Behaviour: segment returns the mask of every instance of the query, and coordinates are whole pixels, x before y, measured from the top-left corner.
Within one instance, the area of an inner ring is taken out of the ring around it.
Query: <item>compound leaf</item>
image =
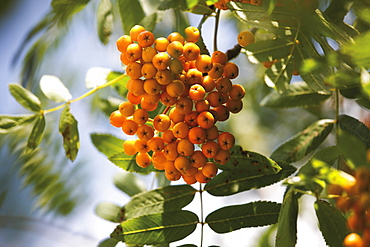
[[[264,201],[255,202],[239,205],[227,206],[219,209],[211,213],[206,217],[205,222],[209,225],[211,229],[217,233],[225,233],[240,229],[242,228],[263,226],[277,223],[280,209],[281,205],[279,203]]]
[[[65,152],[66,157],[67,157],[72,161],[74,161],[77,155],[80,146],[78,129],[77,122],[73,115],[70,113],[70,109],[68,105],[63,110],[60,116],[59,128],[59,132],[62,134],[63,138],[63,145]]]
[[[322,119],[324,120],[319,120],[313,123],[304,130],[300,132],[293,137],[289,140],[281,145],[272,153],[270,157],[278,162],[282,162],[289,163],[296,162],[304,157],[319,146],[326,138],[331,131],[334,124],[334,120],[328,119]]]
[[[102,134],[94,133],[90,135],[92,142],[97,149],[102,153],[108,157],[112,156],[114,154],[119,153],[123,151],[122,145],[124,141],[124,140],[121,139],[114,136],[110,134]]]
[[[180,210],[171,212],[161,213],[146,215],[130,219],[122,222],[121,225],[122,232],[116,232],[115,239],[118,235],[119,240],[124,240],[125,243],[129,245],[155,245],[166,244],[183,239],[194,231],[199,221],[197,215],[189,211]]]
[[[322,234],[326,242],[330,246],[343,246],[343,241],[346,235],[350,233],[347,229],[346,224],[346,220],[341,212],[327,202],[322,200],[317,200],[314,205]]]
[[[140,193],[133,196],[131,200],[125,206],[125,218],[129,219],[140,216],[145,215],[156,213],[163,213],[171,211],[176,211],[181,209],[185,206],[189,204],[193,199],[196,191],[192,186],[188,185],[176,185],[172,186],[168,186],[154,190]]]
[[[41,109],[41,103],[38,97],[28,90],[21,86],[17,84],[9,84],[9,90],[11,94],[17,101],[19,103],[25,108],[34,112],[39,112]]]

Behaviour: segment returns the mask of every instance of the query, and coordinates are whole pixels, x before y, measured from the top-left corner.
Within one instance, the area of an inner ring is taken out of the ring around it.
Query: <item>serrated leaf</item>
[[[142,216],[127,220],[121,223],[123,233],[121,234],[126,244],[131,245],[156,245],[169,243],[180,240],[191,234],[195,230],[199,220],[198,219],[197,215],[192,212],[180,210],[181,211],[176,211],[164,213],[160,213]]]
[[[294,192],[294,188],[292,185],[288,190],[284,197],[280,212],[279,211],[278,223],[279,221],[277,233],[275,241],[275,247],[286,247],[295,246],[297,239],[297,228],[298,206],[298,200],[299,196]]]
[[[277,223],[278,218],[281,204],[273,202],[263,201],[254,202],[240,205],[227,206],[216,210],[211,213],[206,217],[205,221],[215,233],[225,233],[248,227],[255,227],[268,225]]]
[[[269,93],[261,102],[262,106],[273,108],[282,108],[303,107],[314,106],[320,104],[331,96],[331,94],[322,94],[315,91],[308,87],[306,83],[302,82],[298,82],[288,86],[287,90],[281,93],[274,90]]]
[[[110,0],[101,0],[99,3],[97,11],[97,26],[98,36],[101,42],[105,45],[109,42],[110,37],[112,33],[113,25],[113,17],[112,8],[113,6]]]
[[[21,129],[26,125],[32,122],[38,115],[39,114],[34,114],[36,115],[30,115],[14,116],[0,115],[0,134],[7,134]]]
[[[196,190],[192,187],[188,185],[177,185],[173,186],[168,186],[154,190],[140,193],[133,196],[131,200],[125,206],[125,218],[128,219],[144,215],[156,213],[163,213],[171,211],[176,211],[181,209],[187,205],[193,200]]]
[[[304,157],[319,146],[326,138],[331,131],[334,124],[334,120],[328,119],[323,119],[317,121],[313,123],[304,130],[300,132],[294,136],[289,140],[281,145],[272,153],[270,157],[278,162],[292,163],[298,161]]]
[[[120,0],[118,3],[119,11],[121,19],[122,26],[124,30],[125,33],[128,34],[131,28],[135,25],[139,23],[145,16],[144,10],[143,9],[139,1],[137,0]]]
[[[357,119],[347,115],[343,114],[338,117],[339,128],[355,136],[359,139],[360,139],[362,143],[368,147],[370,147],[370,131],[368,127],[363,123]]]
[[[111,69],[98,67],[93,67],[89,69],[86,74],[85,81],[86,88],[94,88],[98,86],[100,86],[106,83],[109,75],[112,71]]]
[[[135,175],[131,173],[126,172],[122,172],[116,174],[113,179],[113,182],[116,187],[131,197],[139,193],[146,191],[146,187],[144,182],[140,178]]]
[[[78,131],[77,122],[73,115],[70,113],[70,109],[69,106],[66,106],[61,113],[60,117],[59,126],[59,132],[62,134],[63,138],[63,149],[64,147],[66,157],[70,159],[72,161],[74,161],[77,155],[79,148],[80,144],[79,139],[79,135]]]
[[[123,152],[119,152],[121,153],[116,153],[112,155],[108,158],[112,163],[126,171],[130,172],[134,172],[142,174],[148,174],[154,171],[156,171],[156,169],[151,165],[145,168],[139,167],[136,163],[136,155],[132,156],[128,155]]]
[[[41,90],[47,98],[56,102],[65,102],[73,98],[69,91],[61,81],[58,77],[50,75],[44,75],[43,77],[42,75],[40,82],[40,86]]]
[[[41,109],[41,103],[38,97],[31,92],[21,86],[17,84],[9,84],[8,86],[11,94],[16,100],[20,104],[27,109],[35,112],[39,112]]]
[[[285,175],[289,176],[294,170],[289,169],[288,175],[284,171],[280,173],[282,168],[274,161],[260,154],[242,150],[240,146],[235,146],[231,151],[231,160],[225,165],[219,166],[220,170],[225,170],[217,175],[217,176],[207,183],[204,189],[209,193],[215,196],[224,196],[231,195],[248,190],[263,187],[272,184],[286,177]]]
[[[366,147],[365,145],[358,137],[340,129],[338,132],[338,145],[342,154],[343,154],[345,160],[347,165],[352,169],[355,169],[366,164],[367,163],[366,158]]]
[[[341,212],[337,209],[329,204],[327,201],[317,200],[314,205],[319,223],[320,229],[327,244],[332,247],[337,246],[342,246],[344,238],[350,233],[346,225],[346,220]]]
[[[123,150],[122,144],[124,143],[124,140],[116,137],[110,134],[102,134],[94,133],[90,135],[92,142],[97,149],[101,152],[108,157],[112,156],[114,154],[122,152]]]
[[[37,118],[33,128],[27,142],[26,154],[32,151],[38,147],[41,142],[43,135],[45,127],[45,119],[44,114],[39,114],[38,118]]]
[[[97,205],[95,209],[95,214],[100,217],[108,221],[114,222],[117,223],[121,222],[120,216],[121,214],[121,207],[115,204],[110,203],[106,202],[102,202]]]
[[[248,46],[244,47],[246,55],[247,55],[249,60],[253,63],[259,63],[267,61],[272,61],[276,59],[286,58],[290,53],[294,43],[290,40],[286,39],[275,39],[273,40],[267,40],[261,41],[254,43],[249,44]]]

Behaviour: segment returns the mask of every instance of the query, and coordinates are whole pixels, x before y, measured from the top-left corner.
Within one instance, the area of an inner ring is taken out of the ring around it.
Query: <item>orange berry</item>
[[[220,106],[214,108],[213,110],[216,112],[217,116],[217,121],[225,121],[229,118],[230,114],[230,113],[229,109],[225,106],[224,105],[220,105]]]
[[[152,150],[154,152],[158,152],[163,150],[164,148],[164,141],[162,137],[157,137],[159,136],[155,137],[154,137],[148,141],[148,145],[151,151]]]
[[[198,28],[191,26],[187,26],[189,27],[186,27],[184,31],[185,33],[186,40],[187,42],[191,42],[195,43],[199,40],[200,36],[200,32]]]
[[[199,114],[197,118],[198,125],[204,129],[208,129],[212,127],[214,125],[215,121],[214,116],[208,111],[204,111],[200,113]]]
[[[120,55],[120,59],[123,64],[127,65],[131,62],[133,61],[129,60],[126,54],[126,52],[122,52]]]
[[[216,79],[220,78],[222,76],[224,71],[223,66],[222,64],[218,63],[213,63],[213,67],[212,68],[208,73],[208,74],[211,78]]]
[[[162,135],[162,139],[163,139],[165,143],[172,143],[176,141],[177,139],[174,135],[172,130],[171,129],[167,129],[169,130],[164,131]]]
[[[177,41],[183,44],[184,44],[185,40],[185,39],[180,33],[176,32],[171,32],[173,33],[169,34],[167,38],[169,42],[172,42]]]
[[[155,95],[160,93],[162,88],[162,87],[157,81],[155,78],[150,78],[152,79],[145,79],[143,87],[145,92],[151,95]]]
[[[117,111],[113,111],[110,116],[110,124],[113,126],[119,128],[117,127],[122,127],[123,124],[126,119],[126,117],[121,114],[119,110],[115,110]]]
[[[154,47],[157,51],[161,52],[165,52],[167,49],[167,47],[169,44],[170,43],[169,40],[163,37],[161,37],[157,38],[154,42]]]
[[[138,79],[142,76],[141,71],[141,69],[142,65],[136,62],[132,62],[128,64],[126,68],[126,74],[132,79]]]
[[[201,149],[202,149],[203,154],[208,158],[214,158],[218,152],[220,148],[218,144],[216,142],[212,141],[208,141],[203,144]]]
[[[224,67],[224,71],[223,73],[224,77],[231,79],[233,79],[237,77],[239,73],[239,69],[237,65],[236,64],[231,62],[227,62],[224,66],[223,69]]]
[[[153,127],[145,124],[140,126],[139,126],[136,135],[137,133],[138,138],[144,141],[148,141],[147,142],[154,137],[154,131]]]
[[[157,73],[157,69],[155,67],[152,63],[144,63],[141,69],[141,72],[142,76],[146,78],[147,79],[153,78],[156,74]]]
[[[163,152],[164,150],[164,154],[167,159],[167,160],[174,161],[178,156],[179,155],[177,151],[177,142],[173,142],[168,144],[164,147]]]
[[[188,135],[189,141],[195,144],[200,144],[204,143],[204,142],[206,138],[206,132],[203,128],[199,127],[194,127],[189,130]]]
[[[137,96],[132,93],[133,92],[128,92],[126,97],[127,99],[127,100],[136,105],[139,104],[140,104],[142,96]]]
[[[157,50],[153,47],[144,47],[142,50],[142,57],[143,61],[147,63],[151,63],[153,58],[157,53]]]
[[[160,170],[164,170],[165,164],[166,163],[162,163],[156,162],[152,160],[153,166],[155,169]]]
[[[182,139],[178,142],[177,147],[177,151],[180,155],[185,156],[189,156],[193,154],[194,152],[194,144],[187,139]]]
[[[171,125],[171,121],[169,116],[165,114],[158,114],[153,120],[153,125],[156,130],[162,132],[166,131],[170,126]]]
[[[223,132],[218,136],[217,140],[219,145],[221,149],[226,150],[230,150],[235,144],[235,137],[229,132]]]
[[[187,124],[184,122],[179,122],[175,124],[172,129],[173,133],[173,135],[177,138],[183,139],[187,137],[188,136],[189,128],[188,124]]]
[[[157,104],[159,102],[160,98],[160,94],[151,95],[146,93],[143,96],[143,100],[147,102],[149,104]]]
[[[136,134],[138,128],[138,124],[134,121],[131,119],[126,119],[124,123],[121,128],[124,133],[128,135],[132,135]]]
[[[229,150],[226,150],[220,149],[213,158],[215,162],[216,162],[221,165],[225,165],[230,159],[230,157],[231,155]]]
[[[210,109],[210,105],[208,101],[209,100],[203,99],[201,100],[196,102],[195,104],[195,108],[198,113],[200,113],[204,111],[208,111]]]
[[[182,73],[184,69],[183,63],[179,60],[175,58],[174,58],[170,60],[170,64],[169,65],[170,71],[176,75],[178,75]]]
[[[174,123],[183,122],[185,118],[185,115],[180,113],[179,110],[175,107],[170,110],[169,116],[172,122]]]
[[[219,132],[217,126],[214,125],[210,128],[205,130],[206,132],[206,140],[216,140],[218,138],[219,134]]]
[[[196,180],[200,183],[206,183],[211,179],[207,177],[203,174],[201,170],[198,170],[198,171],[195,175]]]
[[[131,61],[136,61],[140,59],[141,59],[142,55],[142,49],[140,45],[135,43],[131,43],[133,44],[128,45],[126,52],[126,54],[127,58]]]
[[[130,155],[130,156],[134,155],[138,152],[135,146],[135,144],[136,140],[132,139],[131,139],[124,141],[124,142],[122,146],[123,146],[123,150],[126,155]]]
[[[216,176],[218,171],[218,169],[217,165],[213,162],[207,162],[202,168],[201,170],[204,176],[209,177],[207,178],[212,178]]]
[[[212,57],[212,62],[215,63],[219,63],[223,65],[225,65],[226,64],[228,60],[228,55],[227,57],[226,53],[219,51],[214,51],[212,54],[211,59]]]
[[[197,150],[190,156],[191,165],[194,167],[198,168],[202,167],[207,163],[207,159],[202,152],[203,151]]]
[[[148,112],[143,109],[136,109],[133,115],[133,120],[140,126],[146,123],[149,117],[149,116]]]
[[[208,75],[206,77],[205,75],[202,79],[201,85],[203,86],[206,92],[211,92],[215,87],[215,80],[211,77]]]
[[[202,72],[201,72],[195,68],[191,68],[193,69],[189,69],[186,74],[186,81],[191,85],[197,84],[201,84],[202,82],[202,78],[203,76]]]
[[[118,50],[123,53],[126,52],[127,47],[128,45],[133,43],[131,37],[128,35],[124,35],[122,36],[116,41],[116,45]]]
[[[159,151],[157,152],[153,152],[152,157],[152,161],[156,163],[164,163],[168,160],[167,159],[165,156],[163,151]]]
[[[146,153],[150,151],[150,150],[149,146],[147,142],[140,139],[137,139],[135,142],[135,146],[138,152],[141,153]]]
[[[237,41],[240,46],[244,47],[250,44],[255,42],[255,37],[253,33],[249,31],[243,31],[238,34]]]
[[[217,79],[215,86],[216,84],[216,89],[221,93],[226,93],[230,92],[230,91],[232,87],[232,83],[230,79],[224,77]]]
[[[167,106],[171,106],[175,104],[176,104],[177,100],[177,97],[172,97],[166,92],[168,91],[163,91],[160,96],[160,100],[162,103],[163,104]]]
[[[197,182],[197,181],[195,177],[195,175],[191,176],[190,176],[183,174],[182,175],[183,180],[189,185],[194,184]]]
[[[200,49],[195,43],[189,42],[184,45],[183,56],[184,56],[186,60],[191,61],[196,60],[200,54]]]
[[[128,101],[124,101],[126,102],[122,102],[119,106],[119,110],[122,116],[127,117],[132,116],[135,110],[135,106],[130,102]]]
[[[206,97],[207,101],[209,102],[210,106],[215,107],[219,106],[221,105],[223,100],[222,95],[220,92],[216,91],[213,91],[209,93]]]
[[[140,104],[141,108],[145,110],[151,112],[149,111],[153,111],[157,108],[158,104],[159,103],[151,104],[144,100],[144,97],[143,97]]]
[[[132,80],[128,89],[131,92],[136,96],[141,96],[145,94],[144,85],[144,81],[141,79],[134,79],[136,80]]]
[[[174,160],[174,164],[176,168],[180,173],[185,174],[186,174],[186,171],[191,167],[190,164],[190,160],[187,158],[183,156],[179,156]]]
[[[191,100],[198,101],[202,100],[204,98],[205,94],[205,89],[199,84],[195,84],[191,86],[188,93]]]
[[[191,112],[193,107],[193,101],[189,98],[185,97],[181,97],[177,100],[176,104],[176,108],[178,112],[179,113],[185,115]]]
[[[131,28],[129,34],[130,32],[130,36],[132,40],[132,41],[136,41],[139,39],[137,39],[139,34],[144,31],[145,31],[145,28],[144,27],[139,25],[136,25]]]
[[[190,128],[198,126],[197,119],[197,118],[199,114],[199,113],[195,111],[191,111],[190,113],[186,114],[184,119],[185,123],[187,123],[190,127]]]
[[[361,236],[360,236],[356,233],[349,233],[345,238],[343,242],[344,246],[349,247],[362,247],[363,245]]]
[[[244,98],[246,92],[245,91],[244,87],[242,85],[238,84],[234,84],[234,86],[233,84],[229,93],[229,97],[233,100],[242,100],[240,99]]]
[[[138,44],[142,47],[147,47],[151,46],[154,42],[155,38],[153,33],[149,31],[143,31],[138,34],[137,39]]]
[[[157,80],[160,85],[165,85],[169,84],[172,80],[173,78],[172,73],[173,72],[168,69],[163,69],[165,70],[158,70],[155,76]]]
[[[164,165],[165,175],[168,180],[172,181],[176,181],[180,179],[181,178],[181,174],[176,168],[173,161],[171,161],[167,160]]]
[[[202,54],[197,57],[195,61],[195,65],[198,70],[203,73],[207,73],[212,69],[213,65],[212,60],[210,56],[205,54]]]
[[[231,113],[237,113],[241,111],[243,107],[243,103],[242,100],[235,100],[229,99],[226,103],[226,107],[228,108]]]
[[[184,92],[185,91],[185,87],[184,83],[180,80],[173,80],[173,81],[169,83],[166,87],[166,90],[168,94],[172,97],[177,97],[181,96]]]
[[[167,47],[167,51],[170,56],[174,58],[179,58],[183,53],[183,44],[181,42],[177,41],[172,41]]]
[[[151,159],[150,155],[147,153],[138,153],[135,158],[137,165],[143,168],[144,168],[148,167],[151,163],[152,160]]]
[[[171,59],[169,55],[167,53],[163,52],[159,52],[153,57],[152,62],[155,67],[159,70],[163,70],[167,68],[169,66],[170,60]]]

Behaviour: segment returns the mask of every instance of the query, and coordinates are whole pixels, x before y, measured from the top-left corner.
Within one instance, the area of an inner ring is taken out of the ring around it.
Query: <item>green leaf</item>
[[[154,30],[156,24],[159,20],[158,21],[158,16],[157,12],[155,12],[151,14],[144,17],[140,23],[146,30],[150,31]]]
[[[342,154],[343,154],[346,163],[350,168],[355,169],[366,164],[367,164],[366,157],[366,147],[364,143],[356,136],[345,131],[339,129],[338,134],[338,145]]]
[[[51,5],[53,12],[56,16],[57,20],[60,22],[66,22],[76,13],[80,11],[86,6],[89,1],[90,0],[73,0],[75,1],[67,0],[52,0]]]
[[[104,84],[108,81],[108,76],[110,80],[115,78],[113,75],[112,78],[109,77],[110,73],[114,73],[111,69],[99,67],[93,67],[89,69],[86,74],[85,81],[86,88],[94,88],[98,86],[100,86]]]
[[[114,83],[113,87],[121,96],[126,97],[126,95],[128,91],[126,85],[127,87],[127,83],[129,79],[129,77],[127,76],[125,77],[124,77],[115,83]],[[106,81],[110,81],[122,75],[124,73],[113,71],[109,73],[106,78]]]
[[[192,187],[188,185],[175,185],[173,186],[168,186],[154,190],[140,193],[133,196],[131,200],[125,206],[125,218],[129,219],[140,216],[145,215],[157,213],[164,213],[172,211],[176,211],[181,209],[187,205],[193,200],[196,190]]]
[[[41,109],[41,103],[38,97],[31,92],[21,86],[17,84],[9,84],[9,90],[12,95],[17,101],[19,103],[24,107],[29,110],[36,112],[39,112]]]
[[[122,26],[123,28],[125,33],[128,34],[131,28],[135,25],[139,23],[145,17],[145,13],[139,1],[137,0],[120,0],[118,3],[119,11],[121,19]]]
[[[123,150],[122,144],[125,142],[121,139],[114,136],[110,134],[102,134],[94,133],[90,135],[91,139],[92,142],[97,149],[102,153],[108,157],[112,156],[114,154],[122,152]]]
[[[97,205],[95,209],[95,214],[100,217],[108,221],[114,222],[117,223],[121,222],[123,220],[120,218],[121,214],[121,207],[117,205],[110,203],[106,202],[102,202]]]
[[[196,214],[192,212],[180,210],[181,211],[176,211],[164,213],[160,213],[142,216],[124,221],[121,224],[123,231],[122,235],[126,244],[131,245],[156,245],[169,243],[180,240],[191,234],[195,230],[199,220]]]
[[[347,115],[343,114],[338,117],[339,128],[355,136],[359,139],[360,139],[363,144],[368,148],[370,147],[370,131],[368,127],[363,123],[357,119]]]
[[[128,155],[123,152],[119,153],[116,153],[112,155],[108,158],[112,163],[126,171],[130,172],[134,172],[144,174],[148,174],[154,171],[156,171],[156,169],[151,165],[145,168],[139,167],[136,163],[136,155],[132,156]]]
[[[288,87],[292,77],[292,73],[294,65],[291,61],[289,56],[288,58],[284,58],[280,59],[275,63],[272,66],[272,67],[267,70],[264,77],[266,85],[270,87],[275,88],[280,93],[282,93],[286,91]]]
[[[292,163],[298,161],[304,157],[319,146],[326,138],[331,131],[334,124],[334,120],[328,119],[323,119],[317,121],[313,123],[304,130],[300,132],[294,136],[289,140],[281,145],[272,153],[270,157],[278,162]]]
[[[30,115],[14,116],[0,115],[0,134],[7,134],[21,129],[26,125],[32,122],[36,117],[37,119],[38,114],[34,114],[36,115]]]
[[[50,75],[43,75],[40,81],[40,86],[41,90],[47,98],[56,102],[65,102],[73,98],[69,91],[61,81],[58,77]]]
[[[272,225],[260,235],[258,243],[256,246],[257,247],[274,247],[274,246],[271,240],[275,235],[278,224],[273,224],[275,225]]]
[[[370,31],[365,32],[359,35],[354,38],[354,43],[350,43],[343,45],[341,49],[343,54],[344,54],[350,57],[353,62],[358,66],[363,67],[370,67],[370,48],[369,44],[370,36]]]
[[[158,5],[158,10],[162,10],[173,9],[178,9],[182,11],[184,11],[188,9],[187,0],[179,0],[175,1],[171,0],[161,0],[161,2],[159,6]]]
[[[322,94],[315,91],[308,87],[306,83],[301,82],[297,82],[288,86],[287,90],[286,90],[280,94],[276,90],[272,90],[261,102],[262,106],[273,108],[284,108],[299,107],[303,107],[314,106],[319,104],[328,99],[332,94]]]
[[[118,243],[119,241],[113,238],[107,238],[105,239],[100,242],[99,241],[98,247],[115,247]]]
[[[131,173],[126,172],[122,172],[116,174],[113,179],[113,183],[114,183],[116,187],[131,197],[141,192],[147,191],[146,190],[145,182],[135,175]]]
[[[209,193],[215,196],[221,196],[232,195],[247,190],[258,188],[269,185],[278,181],[280,174],[278,176],[274,176],[282,169],[276,162],[260,154],[248,151],[244,151],[240,146],[235,146],[231,151],[231,160],[226,164],[218,167],[224,171],[218,174],[217,176],[207,183],[204,189]]]
[[[284,197],[284,198],[279,215],[278,220],[279,224],[275,241],[275,247],[286,247],[295,246],[297,239],[297,228],[298,206],[298,200],[299,196],[294,192],[294,188],[292,185],[288,190]]]
[[[207,216],[205,220],[213,231],[217,233],[225,233],[248,227],[255,227],[268,225],[277,223],[278,218],[281,204],[273,202],[262,201],[255,202],[239,205],[228,206],[218,209]]]
[[[101,42],[105,45],[109,42],[110,37],[112,33],[113,25],[114,27],[112,8],[113,6],[110,0],[101,0],[99,3],[97,11],[97,26],[98,36]]]
[[[346,225],[346,220],[341,212],[337,209],[329,204],[327,201],[317,200],[314,205],[316,212],[317,217],[319,221],[320,229],[326,242],[330,246],[342,246],[344,238],[350,233]]]
[[[59,132],[62,134],[63,138],[63,149],[64,147],[66,157],[70,159],[72,161],[74,161],[77,155],[79,148],[80,144],[79,139],[79,135],[78,131],[77,122],[73,115],[70,113],[70,109],[69,106],[66,106],[61,113],[60,117],[59,128]]]
[[[28,139],[27,145],[26,152],[27,153],[31,152],[38,147],[42,140],[43,135],[45,127],[45,119],[44,114],[39,114],[38,118],[37,118],[31,133]]]
[[[267,61],[272,61],[276,59],[286,58],[290,53],[294,43],[290,40],[286,39],[275,39],[273,40],[265,40],[254,43],[249,44],[248,46],[244,47],[245,52],[249,59],[253,63],[259,63]]]

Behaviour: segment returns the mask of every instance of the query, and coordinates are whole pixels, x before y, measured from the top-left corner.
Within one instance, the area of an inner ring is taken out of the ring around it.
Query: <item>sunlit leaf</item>
[[[115,204],[106,202],[102,202],[97,205],[95,209],[95,214],[104,219],[108,221],[114,222],[117,223],[121,222],[120,217],[121,211],[121,207]]]
[[[107,81],[108,76],[112,71],[111,69],[98,67],[92,67],[87,71],[85,79],[86,88],[94,88],[101,85],[105,84]]]
[[[276,59],[280,59],[288,56],[290,53],[294,43],[290,40],[286,39],[276,39],[272,40],[267,40],[261,41],[254,43],[249,44],[248,46],[244,47],[245,52],[249,59],[253,63],[259,63],[268,61],[272,61]]]
[[[155,26],[158,21],[158,16],[157,12],[155,12],[151,14],[146,16],[141,20],[140,25],[142,25],[146,30],[151,31],[155,28]]]
[[[276,229],[278,225],[279,224],[275,224],[270,226],[260,235],[259,241],[256,247],[274,247],[274,246],[271,240],[272,240],[276,233]]]
[[[348,55],[351,59],[357,66],[370,67],[370,48],[369,44],[370,36],[370,31],[369,31],[359,35],[354,38],[354,43],[349,43],[342,46],[341,51],[343,54]]]
[[[47,98],[56,102],[65,102],[71,99],[73,97],[72,96],[69,91],[61,81],[58,77],[50,75],[43,75],[40,81],[40,86],[41,90]]]
[[[258,188],[272,184],[278,181],[279,175],[274,177],[282,168],[274,161],[260,154],[244,150],[239,146],[235,146],[231,151],[231,160],[226,164],[218,167],[224,171],[220,173],[214,178],[206,184],[205,189],[210,194],[217,196],[223,196],[235,194],[247,190]]]
[[[197,215],[192,212],[180,210],[172,212],[152,214],[138,217],[127,220],[121,223],[122,229],[122,235],[125,243],[129,245],[156,245],[169,243],[180,240],[191,234],[195,230],[199,220],[198,219]]]
[[[347,131],[339,130],[338,133],[338,145],[341,151],[348,166],[353,169],[364,165],[367,164],[366,157],[366,147],[364,143],[355,135],[348,133]]]
[[[171,211],[176,211],[181,209],[192,201],[194,197],[196,190],[192,187],[188,185],[175,185],[173,186],[168,186],[154,190],[141,193],[134,196],[132,198],[125,206],[125,215],[126,219],[130,219],[136,217],[156,213],[163,213]]]
[[[121,153],[116,153],[112,155],[108,158],[112,163],[126,171],[130,172],[134,172],[143,174],[147,174],[151,172],[156,171],[156,169],[151,165],[145,168],[139,167],[136,163],[136,155],[132,156],[128,155],[123,152],[119,152]]]
[[[131,197],[139,193],[146,191],[146,186],[143,180],[131,173],[126,172],[122,172],[116,174],[113,179],[113,183],[114,183],[116,187]]]
[[[72,161],[74,161],[77,155],[80,146],[78,129],[77,124],[77,122],[73,115],[70,113],[70,109],[67,105],[63,110],[60,116],[59,127],[59,132],[62,134],[63,138],[63,149],[64,147],[66,157],[70,159]]]
[[[272,90],[261,102],[261,105],[264,106],[274,108],[282,108],[301,107],[305,107],[317,105],[321,103],[327,99],[332,95],[330,94],[321,94],[315,91],[308,87],[306,83],[301,82],[297,82],[288,86],[287,90],[280,94],[276,90]]]
[[[36,112],[39,112],[41,109],[41,103],[38,97],[31,92],[21,86],[17,84],[8,84],[9,90],[12,95],[17,101],[19,103],[24,107],[29,110]]]
[[[270,157],[274,160],[278,162],[283,162],[290,163],[298,161],[304,157],[319,146],[326,138],[331,131],[334,124],[334,120],[328,119],[323,119],[313,123],[304,130],[300,132],[294,136],[289,140],[281,145],[272,153]]]
[[[210,214],[206,217],[205,222],[209,225],[211,229],[217,233],[225,233],[248,227],[255,227],[268,225],[277,223],[278,218],[281,205],[274,202],[262,201],[255,202],[239,205],[228,206],[218,209]]]
[[[269,87],[276,88],[276,90],[280,93],[282,93],[286,91],[290,82],[292,77],[292,73],[294,66],[290,60],[291,59],[285,58],[281,58],[283,59],[280,59],[276,62],[267,70],[266,69],[265,78],[265,82]]]
[[[124,77],[115,83],[114,82],[113,87],[121,96],[126,97],[126,95],[128,91],[126,86],[129,79],[129,77],[127,76],[125,77]],[[107,82],[112,80],[115,79],[123,74],[124,73],[113,71],[107,75],[106,80]]]
[[[319,226],[323,236],[328,246],[342,246],[344,238],[351,232],[347,228],[346,224],[346,220],[342,213],[337,209],[331,205],[327,202],[322,200],[317,200],[314,205],[319,223]]]
[[[158,5],[158,10],[162,10],[173,9],[181,9],[179,10],[184,11],[188,9],[187,0],[179,0],[175,1],[169,0],[161,0],[161,2],[159,6]]]
[[[56,16],[58,22],[65,22],[69,20],[74,14],[82,10],[90,0],[73,0],[75,1],[67,0],[52,0],[51,5],[53,12]]]
[[[92,133],[90,136],[93,143],[96,148],[101,152],[108,157],[109,157],[114,154],[122,152],[123,150],[122,143],[123,145],[124,140],[121,139],[114,136],[110,134],[104,134]]]
[[[124,33],[128,34],[131,28],[135,25],[139,23],[145,16],[144,10],[143,9],[139,1],[137,0],[120,0],[118,3],[119,11],[121,19],[122,26],[124,30]]]
[[[294,190],[293,186],[288,189],[288,190],[284,197],[280,212],[279,211],[278,223],[279,221],[277,233],[275,241],[275,246],[278,247],[295,246],[297,239],[297,228],[298,206],[298,200],[299,196]]]
[[[113,17],[112,8],[113,6],[110,0],[101,0],[99,3],[97,13],[97,28],[99,38],[102,43],[106,45],[109,41],[112,32],[113,26]]]
[[[9,115],[11,116],[4,115],[0,115],[0,134],[6,134],[22,129],[26,125],[30,123],[36,119],[38,115],[39,114],[34,114],[36,115],[29,115],[15,116]]]
[[[338,119],[339,127],[343,130],[355,136],[359,139],[368,147],[370,147],[370,131],[368,127],[363,123],[357,119],[347,115],[343,114],[338,117]]]
[[[42,139],[45,127],[45,119],[44,114],[39,114],[38,118],[37,118],[33,128],[30,135],[28,139],[26,151],[28,153],[32,151],[38,147]]]

